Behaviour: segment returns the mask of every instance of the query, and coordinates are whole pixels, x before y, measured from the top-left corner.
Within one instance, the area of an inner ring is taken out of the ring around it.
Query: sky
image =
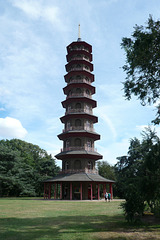
[[[92,96],[97,102],[97,108],[94,109],[94,115],[98,116],[98,123],[95,124],[95,131],[101,135],[101,139],[95,143],[98,152],[103,155],[103,160],[114,166],[117,161],[117,157],[126,155],[128,150],[130,139],[135,137],[140,138],[142,130],[149,125],[154,118],[156,113],[155,106],[141,106],[140,102],[134,97],[129,101],[124,99],[123,85],[126,75],[122,68],[125,63],[125,54],[120,45],[123,37],[130,37],[134,30],[135,25],[145,25],[150,14],[152,15],[154,20],[158,20],[160,16],[160,0],[80,0],[0,0],[0,111],[0,139],[10,139],[17,138],[38,145],[54,156],[59,153],[63,143],[58,139],[57,135],[61,133],[64,127],[59,118],[64,115],[65,111],[61,104],[65,97],[62,88],[66,86],[64,79],[66,59],[66,46],[78,39],[78,24],[81,25],[81,39],[92,45],[95,81],[93,84],[96,88],[96,94]],[[160,126],[151,126],[156,130],[160,137]],[[61,167],[61,161],[57,160],[56,163]]]

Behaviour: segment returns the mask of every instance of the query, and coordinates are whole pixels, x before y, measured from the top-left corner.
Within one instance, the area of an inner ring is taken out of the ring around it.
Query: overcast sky
[[[81,28],[81,39],[92,45],[95,80],[93,84],[96,88],[96,94],[92,96],[97,102],[97,107],[94,111],[94,115],[97,115],[99,120],[95,125],[95,131],[101,135],[101,140],[96,142],[96,147],[99,153],[103,155],[103,160],[107,161],[111,164],[115,164],[118,156],[126,155],[128,148],[130,139],[136,137],[140,138],[140,133],[155,117],[156,111],[154,106],[141,106],[139,101],[134,98],[128,102],[123,96],[123,82],[126,76],[121,67],[125,64],[125,56],[123,51],[120,46],[122,37],[130,37],[133,31],[134,24],[145,25],[150,13],[154,20],[158,20],[160,16],[160,0],[154,0],[65,0],[0,0],[0,116],[0,139],[7,139],[18,138],[38,145],[54,155],[58,153],[62,147],[62,142],[56,136],[62,132],[63,126],[59,119],[64,114],[65,110],[60,103],[65,99],[62,89],[66,84],[64,80],[66,59],[66,46],[78,39],[78,25],[80,22]],[[156,127],[158,134],[160,133],[159,127]],[[59,166],[61,161],[57,161]]]

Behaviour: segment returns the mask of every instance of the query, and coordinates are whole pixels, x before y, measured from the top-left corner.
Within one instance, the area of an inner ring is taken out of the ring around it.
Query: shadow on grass
[[[45,218],[47,217],[37,218],[0,218],[0,239],[11,240],[9,239],[15,240],[19,240],[48,239],[86,239],[79,236],[84,235],[88,232],[87,236],[90,233],[98,233],[105,232],[106,234],[105,239],[119,240],[124,240],[129,239],[124,237],[107,237],[107,233],[111,232],[115,232],[115,233],[135,231],[142,231],[142,225],[140,230],[140,228],[127,225],[123,218],[119,215],[111,217],[103,215],[97,216],[76,216],[65,216],[53,217]],[[151,232],[153,229],[143,226],[144,230]],[[99,240],[105,238],[98,237],[92,238]],[[72,238],[75,234],[78,235],[77,238]],[[153,231],[155,231],[155,225]],[[158,225],[157,230],[158,232]]]

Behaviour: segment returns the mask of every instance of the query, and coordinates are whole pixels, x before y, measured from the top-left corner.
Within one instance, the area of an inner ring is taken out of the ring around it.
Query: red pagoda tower
[[[82,41],[79,34],[79,39],[67,46],[67,54],[66,58],[67,60],[66,69],[67,73],[64,77],[66,85],[63,89],[66,98],[62,103],[62,105],[65,110],[65,115],[60,118],[61,122],[65,125],[63,131],[58,136],[59,139],[63,141],[63,147],[60,153],[55,156],[57,159],[62,160],[62,171],[57,177],[45,181],[44,186],[44,198],[51,198],[51,193],[53,182],[54,184],[54,199],[58,198],[72,200],[100,199],[100,184],[103,184],[103,196],[106,190],[106,184],[109,184],[112,197],[112,184],[114,181],[101,177],[95,167],[96,160],[102,159],[102,155],[98,153],[95,147],[95,141],[100,140],[100,135],[95,132],[94,128],[94,124],[98,122],[98,118],[93,114],[93,110],[97,105],[96,101],[91,97],[95,92],[95,88],[92,84],[94,81],[92,58],[92,46],[84,41]],[[59,191],[57,190],[59,185]]]

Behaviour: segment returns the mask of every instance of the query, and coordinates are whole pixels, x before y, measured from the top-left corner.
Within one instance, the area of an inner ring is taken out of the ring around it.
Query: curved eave
[[[71,55],[79,54],[83,54],[88,57],[89,57],[89,60],[92,61],[93,59],[92,58],[92,54],[84,50],[78,50],[78,53],[77,50],[73,50],[68,54],[67,53],[66,58],[67,62],[69,62],[71,57],[73,56]]]
[[[113,180],[107,179],[103,177],[98,174],[86,173],[70,173],[66,174],[60,174],[53,178],[42,181],[45,183],[60,182],[92,182],[105,183],[109,183],[113,184],[116,182]]]
[[[62,152],[54,156],[58,159],[61,160],[72,158],[84,158],[96,160],[102,159],[103,157],[102,155],[96,152],[91,152],[84,150],[80,150],[82,151],[72,151]]]
[[[94,82],[94,74],[92,74],[92,73],[87,71],[81,70],[80,71],[76,70],[77,71],[71,71],[64,76],[65,82],[68,82],[69,78],[76,75],[83,75],[89,78],[90,78],[91,82]]]
[[[70,137],[86,137],[94,139],[95,141],[100,139],[100,135],[94,132],[90,132],[83,130],[79,131],[70,131],[59,134],[58,137],[60,140],[64,140]]]
[[[90,71],[93,71],[93,64],[86,60],[74,59],[76,60],[71,60],[70,62],[65,65],[66,71],[68,72],[69,71],[71,66],[74,64],[83,64],[87,65],[90,69]]]
[[[97,105],[97,102],[94,100],[93,99],[82,96],[83,97],[72,97],[67,99],[63,101],[62,100],[62,104],[63,108],[66,108],[67,105],[76,101],[77,102],[83,102],[91,104],[94,109]]]
[[[67,114],[59,119],[62,121],[60,122],[64,123],[68,120],[70,119],[77,118],[89,119],[93,121],[93,123],[97,123],[98,121],[98,117],[87,113],[69,113],[71,114]]]
[[[67,51],[69,54],[72,50],[69,49],[75,46],[79,46],[84,45],[82,46],[87,47],[90,53],[92,52],[92,46],[84,41],[79,41],[81,42],[76,41],[74,42],[73,42],[67,46]],[[79,51],[78,49],[77,51]]]
[[[85,83],[70,83],[70,84],[63,88],[64,95],[65,94],[67,94],[69,90],[73,89],[74,88],[78,88],[76,87],[81,88],[85,88],[90,90],[92,94],[95,94],[95,87],[89,84]]]

